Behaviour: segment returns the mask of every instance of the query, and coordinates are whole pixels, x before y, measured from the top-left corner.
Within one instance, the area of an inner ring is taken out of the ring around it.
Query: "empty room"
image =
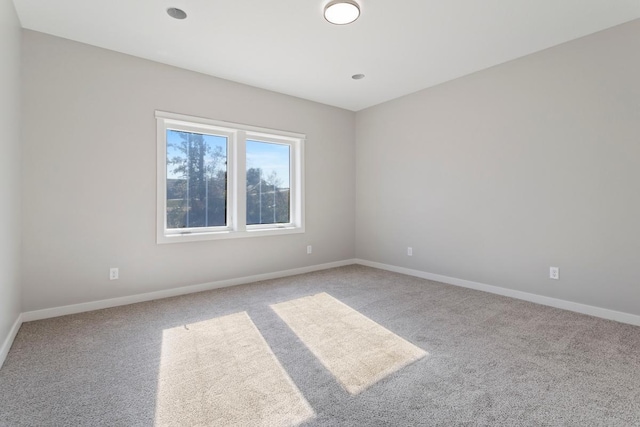
[[[303,0],[93,0],[0,0],[0,225],[0,426],[640,426],[640,1],[636,0]]]

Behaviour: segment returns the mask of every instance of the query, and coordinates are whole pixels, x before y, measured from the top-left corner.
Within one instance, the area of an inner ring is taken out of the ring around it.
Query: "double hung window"
[[[157,243],[163,243],[257,236],[304,232],[303,189],[303,147],[304,135],[293,133],[156,111],[158,159],[157,188]]]

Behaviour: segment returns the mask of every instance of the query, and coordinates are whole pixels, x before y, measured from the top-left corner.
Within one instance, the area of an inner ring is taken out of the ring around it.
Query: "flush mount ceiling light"
[[[172,7],[167,9],[167,14],[173,18],[181,20],[186,18],[187,16],[186,12],[185,12],[181,9]]]
[[[353,76],[352,74],[352,79],[357,80],[363,79],[366,76],[363,74],[354,74]]]
[[[358,3],[353,0],[335,0],[328,3],[325,7],[324,12],[324,16],[327,21],[333,24],[340,25],[348,24],[354,22],[360,16],[360,9]]]

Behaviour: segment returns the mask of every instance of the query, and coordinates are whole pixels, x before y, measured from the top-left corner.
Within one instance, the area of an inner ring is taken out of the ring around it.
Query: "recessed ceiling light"
[[[181,9],[171,7],[173,8],[168,8],[167,11],[168,15],[172,17],[173,18],[181,20],[186,18],[187,16],[186,12],[185,12]]]
[[[353,0],[335,0],[328,3],[325,7],[324,12],[324,16],[327,21],[333,24],[340,25],[348,24],[354,22],[360,16],[360,9],[358,3]]]
[[[352,79],[357,80],[363,79],[366,76],[363,74],[354,74],[352,77]]]

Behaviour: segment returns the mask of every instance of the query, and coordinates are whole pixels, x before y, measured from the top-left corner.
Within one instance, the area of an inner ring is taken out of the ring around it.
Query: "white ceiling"
[[[355,111],[635,19],[640,18],[640,0],[360,0],[362,13],[358,21],[350,25],[336,26],[325,21],[321,13],[327,0],[14,0],[23,27],[34,30],[263,88]],[[181,21],[170,18],[166,13],[167,7],[177,7],[187,11],[188,19]],[[367,75],[363,80],[352,80],[351,76],[358,73]]]

